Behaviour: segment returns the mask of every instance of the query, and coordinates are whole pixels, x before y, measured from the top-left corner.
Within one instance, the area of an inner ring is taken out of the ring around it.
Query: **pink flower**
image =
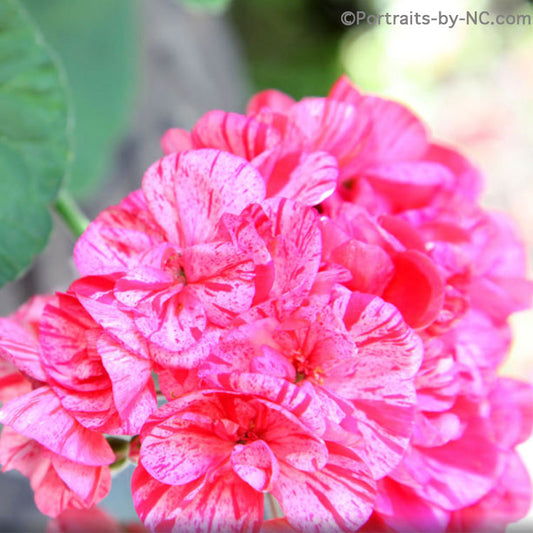
[[[126,344],[108,334],[88,314],[73,293],[58,294],[55,302],[50,304],[44,309],[40,327],[41,360],[47,380],[64,407],[83,426],[96,431],[118,434],[137,434],[152,411],[156,409],[156,396],[151,374],[151,363],[146,348],[135,352]]]
[[[17,395],[11,388],[10,397],[0,411],[0,422],[5,424],[0,439],[0,461],[4,471],[14,469],[29,477],[37,506],[45,515],[56,516],[66,509],[90,507],[105,496],[109,490],[111,481],[108,465],[114,461],[114,455],[103,435],[90,431],[82,426],[66,411],[53,391],[46,383],[47,377],[41,362],[37,330],[45,306],[54,304],[56,297],[38,297],[31,300],[10,317],[0,320],[0,351],[10,361],[11,373],[18,385]]]
[[[93,507],[86,509],[68,509],[64,511],[54,520],[50,521],[47,527],[46,533],[88,533],[92,532],[105,533],[121,533],[123,530],[118,522],[110,515],[103,510],[97,507]]]
[[[140,462],[132,482],[135,507],[144,522],[150,529],[190,531],[201,529],[216,531],[237,530],[259,530],[263,515],[263,492],[270,492],[279,502],[289,522],[298,529],[317,531],[326,528],[352,530],[365,522],[372,509],[373,481],[360,458],[346,447],[322,440],[312,429],[297,418],[298,409],[291,409],[255,395],[208,390],[184,396],[163,406],[151,418],[143,430]],[[283,396],[289,400],[299,390],[293,386],[294,393],[290,394],[283,380],[277,380],[278,390],[272,390],[272,395]],[[304,394],[299,410],[308,409]]]
[[[234,373],[242,372],[263,375],[275,375],[310,391],[310,386],[321,403],[326,419],[356,433],[329,438],[345,444],[363,439],[358,446],[374,476],[382,477],[398,464],[410,439],[416,402],[414,383],[413,379],[421,362],[422,346],[420,339],[408,328],[395,308],[376,297],[359,293],[352,293],[344,304],[340,298],[327,307],[310,306],[302,307],[280,321],[272,317],[237,328],[224,335],[200,369],[198,374],[209,383],[226,388],[233,382],[239,382]]]
[[[255,266],[251,250],[227,233],[223,224],[224,216],[239,215],[245,207],[264,198],[264,183],[256,170],[239,157],[213,150],[199,150],[166,157],[150,167],[143,180],[143,190],[130,195],[121,205],[105,211],[92,223],[76,245],[75,254],[76,263],[83,274],[101,275],[114,273],[108,294],[116,313],[122,314],[123,330],[134,329],[150,342],[154,360],[164,366],[194,366],[200,356],[196,351],[204,332],[214,328],[227,326],[238,313],[249,309],[254,295]],[[108,317],[107,306],[90,307],[86,307],[96,321],[103,324]]]
[[[105,497],[110,488],[111,480],[108,465],[114,461],[114,454],[102,435],[85,429],[63,409],[58,399],[48,386],[42,386],[27,394],[11,401],[0,410],[0,421],[7,426],[3,428],[0,440],[0,462],[3,466],[3,471],[16,469],[29,478],[34,493],[37,507],[45,514],[54,517],[69,508],[85,508],[90,507]]]
[[[360,207],[344,202],[329,211],[330,218],[323,217],[321,227],[324,245],[323,252],[323,260],[344,267],[351,275],[351,279],[342,282],[345,286],[352,290],[370,293],[380,296],[397,307],[409,325],[418,329],[427,327],[439,317],[445,300],[445,283],[440,269],[427,254],[424,243],[416,229],[401,219],[386,215],[377,220]]]
[[[376,506],[380,516],[395,530],[414,527],[421,531],[502,531],[508,523],[522,518],[527,512],[531,498],[531,481],[514,448],[530,435],[533,424],[533,387],[514,380],[500,378],[492,384],[490,392],[485,395],[484,402],[475,403],[459,397],[452,408],[433,422],[441,439],[436,441],[428,437],[415,439],[399,467],[379,484]]]
[[[190,134],[180,129],[169,130],[162,139],[162,147],[166,154],[193,148],[214,148],[235,154],[246,159],[261,172],[266,186],[266,197],[278,196],[297,200],[307,205],[316,205],[332,194],[335,189],[338,176],[337,162],[334,157],[321,150],[303,150],[299,147],[287,146],[283,139],[283,133],[277,129],[275,124],[262,122],[253,117],[216,110],[209,112],[198,121]]]
[[[44,307],[53,300],[55,296],[35,296],[10,316],[5,318],[0,318],[0,401],[5,402],[23,393],[28,392],[32,389],[32,385],[37,386],[47,380],[43,371],[40,360],[40,350],[38,340],[38,323]]]

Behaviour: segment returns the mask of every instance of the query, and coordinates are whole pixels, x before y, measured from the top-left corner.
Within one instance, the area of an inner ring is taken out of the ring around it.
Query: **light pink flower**
[[[227,326],[238,313],[249,309],[254,295],[255,266],[252,251],[243,243],[232,238],[222,224],[223,216],[238,216],[248,205],[264,199],[264,183],[258,172],[244,160],[236,156],[213,150],[197,150],[168,156],[153,165],[145,174],[142,192],[134,193],[120,205],[103,212],[89,227],[76,245],[75,254],[76,263],[83,274],[113,274],[111,294],[115,313],[121,313],[125,331],[134,329],[151,342],[153,358],[163,366],[195,366],[194,354],[190,354],[188,364],[184,361],[173,362],[172,358],[189,349],[193,351],[208,328]],[[95,320],[103,324],[108,314],[105,308],[85,305]]]

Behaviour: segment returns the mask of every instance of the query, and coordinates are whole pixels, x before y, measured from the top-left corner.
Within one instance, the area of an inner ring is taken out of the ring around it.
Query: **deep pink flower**
[[[143,430],[140,464],[133,477],[133,495],[136,508],[145,524],[156,530],[178,529],[184,531],[203,529],[215,531],[238,530],[259,530],[263,515],[263,492],[270,492],[279,502],[289,522],[298,529],[317,531],[326,528],[352,530],[365,522],[372,509],[373,482],[364,464],[356,454],[341,445],[324,441],[294,415],[298,412],[254,395],[217,391],[205,391],[185,396],[162,407],[153,415]],[[284,397],[291,397],[283,380],[277,380],[278,389],[270,392],[276,397],[285,389]]]
[[[48,382],[60,400],[63,407],[86,428],[108,433],[135,434],[139,432],[146,419],[156,407],[156,396],[151,374],[151,363],[146,348],[135,352],[124,343],[114,338],[90,317],[73,293],[58,294],[56,300],[44,309],[40,325],[41,362]]]
[[[530,508],[532,492],[531,481],[528,473],[519,456],[515,451],[502,456],[501,473],[495,480],[494,488],[477,502],[470,506],[463,508],[452,513],[447,532],[476,532],[481,531],[489,533],[504,532],[508,524],[518,521],[526,516]]]
[[[434,201],[439,195],[458,194],[473,199],[478,195],[480,179],[476,171],[456,152],[432,143],[428,138],[424,125],[409,109],[395,102],[370,95],[362,95],[346,77],[341,77],[331,90],[327,98],[306,98],[299,102],[292,102],[277,92],[267,91],[254,96],[248,107],[248,113],[258,120],[274,126],[283,136],[283,143],[295,149],[325,151],[336,158],[339,166],[339,179],[335,201],[340,198],[363,205],[372,211],[377,207],[382,213],[399,211],[423,206]]]
[[[415,228],[398,218],[390,216],[384,216],[377,220],[361,208],[355,205],[344,202],[328,211],[329,217],[323,217],[321,224],[324,245],[323,250],[323,260],[344,267],[352,277],[342,283],[351,290],[370,293],[380,296],[397,307],[409,325],[418,329],[426,327],[439,317],[445,301],[445,283],[438,264],[435,264],[427,254],[424,243]]]

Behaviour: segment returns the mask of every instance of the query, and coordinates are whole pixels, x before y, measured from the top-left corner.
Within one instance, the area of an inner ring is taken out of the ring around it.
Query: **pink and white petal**
[[[158,345],[152,344],[150,348],[151,357],[155,365],[155,370],[159,371],[163,370],[178,371],[182,370],[186,371],[195,369],[204,361],[206,360],[209,354],[217,343],[223,330],[222,329],[211,325],[207,325],[199,340],[187,348],[178,352],[174,350],[165,349]]]
[[[50,463],[49,458],[51,454],[36,441],[17,432],[7,425],[2,428],[0,439],[0,463],[2,466],[2,473],[11,470],[16,470],[28,478],[38,478],[43,476],[48,468]]]
[[[98,502],[109,492],[111,485],[111,473],[108,467],[99,467],[83,465],[65,458],[54,454],[51,458],[51,464],[59,477],[69,489],[73,491],[84,503],[88,507]]]
[[[237,155],[249,161],[280,143],[281,137],[277,130],[269,125],[258,121],[252,117],[235,113],[229,113],[219,110],[213,110],[202,116],[191,131],[191,139],[195,148],[213,148]]]
[[[257,166],[267,180],[267,197],[277,196],[292,199],[309,206],[317,205],[331,195],[336,188],[338,175],[338,167],[337,160],[326,152],[313,152],[309,153],[297,151],[297,152],[282,153],[277,156],[275,162],[267,160]],[[266,169],[266,165],[271,168]]]
[[[185,273],[188,284],[187,289],[205,308],[207,319],[217,326],[227,326],[234,320],[236,316],[250,307],[255,293],[255,266],[250,256],[229,242],[196,245],[184,251]]]
[[[193,148],[193,144],[191,138],[191,136],[189,132],[180,128],[171,128],[165,132],[160,141],[162,150],[166,155],[177,152],[188,150]]]
[[[190,410],[179,412],[167,418],[161,426],[156,425],[144,436],[141,450],[140,461],[145,469],[160,482],[173,485],[184,485],[212,471],[229,458],[234,443],[220,438],[212,431],[205,431],[208,423],[208,414]]]
[[[377,297],[353,292],[345,313],[344,319],[357,347],[355,372],[350,376],[334,375],[324,381],[324,386],[332,389],[338,395],[351,401],[355,410],[353,416],[360,421],[360,430],[365,438],[369,464],[376,479],[382,477],[398,464],[408,444],[414,421],[414,409],[416,405],[416,395],[413,378],[421,363],[423,352],[422,341],[406,324],[396,308]]]
[[[363,146],[369,130],[370,125],[366,117],[360,113],[358,109],[352,105],[332,99],[320,98],[306,98],[292,106],[289,112],[289,124],[286,136],[286,142],[307,151],[327,151],[338,160],[338,165],[341,172],[346,164],[357,157]]]
[[[88,276],[76,280],[69,288],[70,292],[75,294],[87,313],[109,334],[118,342],[139,356],[148,359],[149,355],[146,342],[138,332],[132,315],[129,311],[121,309],[113,294],[116,278],[112,277],[107,278],[103,276]]]
[[[109,445],[102,434],[91,431],[85,428],[74,419],[61,405],[58,398],[49,387],[44,386],[13,400],[3,407],[0,413],[0,422],[11,427],[17,432],[29,438],[33,438],[45,447],[57,454],[82,464],[96,466],[109,464],[113,462],[115,457]]]
[[[363,461],[349,449],[338,444],[328,443],[329,461],[323,469],[315,472],[302,472],[284,463],[280,463],[280,477],[272,492],[278,501],[290,525],[301,531],[354,531],[368,520],[373,508],[375,496],[375,483]]]
[[[294,103],[294,101],[291,97],[280,91],[272,89],[267,89],[256,94],[249,100],[246,111],[248,115],[253,115],[258,113],[265,108],[281,113],[287,112]]]
[[[295,417],[318,437],[324,434],[326,425],[321,406],[319,401],[296,385],[285,380],[267,375],[248,373],[229,373],[216,376],[220,387],[228,391],[234,391],[259,397],[269,401],[271,409],[287,411],[291,417]]]
[[[29,380],[13,365],[0,357],[0,403],[6,403],[12,399],[22,395],[32,390],[32,386]]]
[[[419,410],[429,412],[441,412],[449,410],[454,404],[461,387],[458,377],[459,367],[456,363],[452,350],[444,343],[442,338],[435,337],[425,340],[424,345],[424,359],[415,379]]]
[[[195,297],[192,291],[186,288],[163,304],[157,311],[148,315],[135,316],[135,323],[141,334],[153,344],[161,347],[163,356],[169,351],[180,352],[190,348],[201,339],[202,334],[206,327],[207,323],[205,308]],[[176,364],[181,364],[181,360],[175,359]]]
[[[235,445],[231,454],[231,465],[234,471],[240,478],[254,489],[260,492],[265,492],[271,490],[273,485],[277,481],[279,474],[279,469],[278,460],[269,446],[264,440],[257,440],[245,445]]]
[[[401,161],[373,165],[364,169],[363,175],[372,185],[375,190],[388,198],[391,206],[398,211],[422,207],[430,203],[438,192],[450,186],[454,181],[452,173],[445,167],[437,163],[422,161]]]
[[[419,336],[407,325],[401,315],[395,307],[380,298],[368,294],[352,293],[350,300],[344,314],[344,322],[357,345],[359,362],[357,373],[361,380],[377,377],[386,381],[393,379],[404,379],[414,377],[419,369],[423,358],[423,346]]]
[[[137,264],[139,254],[163,241],[162,233],[147,207],[143,191],[138,189],[125,198],[119,205],[111,207],[103,211],[89,226],[77,242],[74,249],[74,259],[77,267],[82,275],[96,274],[101,275],[108,273],[126,271],[129,265]]]
[[[157,401],[154,384],[151,377],[151,362],[137,357],[126,351],[108,335],[103,334],[97,341],[97,349],[111,381],[114,402],[122,423],[122,428],[125,434],[137,434],[148,417],[157,408]]]
[[[39,346],[37,336],[31,333],[24,327],[13,319],[7,318],[0,318],[0,357],[9,362],[19,370],[38,381],[45,382],[46,377],[40,362],[39,353]]]
[[[290,419],[285,421],[280,417],[276,426],[266,432],[265,438],[268,438],[269,444],[275,455],[279,460],[303,472],[315,472],[321,470],[328,463],[328,450],[326,444],[320,439],[308,433],[304,433],[301,428],[294,427],[294,424],[290,425]]]
[[[123,308],[136,308],[142,304],[147,299],[149,303],[157,293],[167,291],[172,294],[176,280],[172,273],[156,267],[139,265],[137,268],[131,270],[117,280],[113,293],[117,301],[121,304]]]
[[[362,101],[363,97],[351,80],[346,75],[342,75],[335,83],[332,87],[328,95],[328,98],[356,106]]]
[[[39,322],[44,309],[47,305],[55,300],[55,294],[46,294],[44,295],[35,295],[22,305],[9,317],[20,324],[24,325],[36,337],[38,336]]]
[[[263,494],[254,490],[230,471],[225,476],[221,475],[208,482],[198,481],[179,486],[165,485],[155,480],[139,465],[133,473],[132,484],[133,501],[137,512],[144,524],[152,531],[177,531],[185,533],[195,533],[199,531],[210,531],[214,533],[224,533],[228,531],[258,531],[263,517]]]
[[[50,466],[46,473],[38,483],[32,483],[32,488],[34,492],[34,497],[35,503],[40,512],[52,518],[56,517],[68,508],[83,508],[83,503],[77,495],[71,490],[66,485],[59,477],[53,468]]]
[[[399,383],[382,389],[374,395],[378,398],[364,398],[366,392],[369,397],[372,384],[367,384],[368,390],[360,394],[361,398],[352,400],[354,410],[351,415],[357,420],[359,432],[363,435],[363,439],[366,450],[365,459],[375,478],[379,479],[388,474],[400,463],[409,444],[414,425],[416,397],[415,388],[409,383]]]
[[[201,388],[201,383],[196,370],[180,369],[162,369],[157,375],[160,389],[163,395],[170,401],[174,400],[186,394],[197,391]]]
[[[390,476],[398,482],[409,485],[421,497],[444,509],[452,511],[471,505],[489,492],[494,486],[499,466],[499,452],[495,444],[489,440],[486,427],[479,420],[473,420],[466,429],[460,439],[450,442],[443,446],[431,448],[411,447],[400,465]]]
[[[254,167],[238,156],[212,149],[203,149],[178,153],[167,156],[152,165],[145,174],[143,180],[143,189],[150,210],[160,226],[164,230],[167,240],[174,244],[184,247],[211,240],[216,233],[216,226],[221,216],[225,213],[239,214],[248,204],[263,201],[265,194],[264,180]]]
[[[65,293],[59,293],[56,303],[47,306],[42,316],[40,328],[41,361],[47,377],[54,388],[61,387],[77,392],[84,392],[101,391],[107,388],[110,384],[100,359],[94,350],[96,341],[102,331],[73,294]]]
[[[270,217],[273,222],[272,233],[275,238],[275,249],[271,251],[275,270],[275,277],[271,292],[274,296],[281,296],[288,292],[302,293],[306,294],[310,289],[318,271],[321,257],[321,239],[316,212],[312,209],[302,204],[285,199],[272,199],[267,203]]]

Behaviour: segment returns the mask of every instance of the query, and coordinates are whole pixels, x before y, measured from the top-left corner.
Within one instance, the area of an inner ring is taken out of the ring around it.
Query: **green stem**
[[[55,203],[54,207],[65,223],[75,236],[78,237],[83,233],[89,224],[89,220],[81,210],[79,206],[66,190],[60,191],[60,193]]]
[[[265,504],[267,516],[270,520],[271,519],[283,518],[284,515],[275,497],[270,493],[265,493]]]

